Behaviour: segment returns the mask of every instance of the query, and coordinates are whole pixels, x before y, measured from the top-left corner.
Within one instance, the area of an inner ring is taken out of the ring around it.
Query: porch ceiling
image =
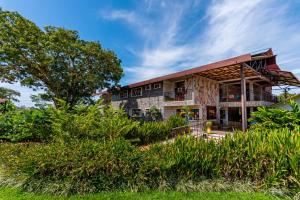
[[[227,66],[219,68],[209,70],[198,73],[200,75],[217,81],[221,81],[240,78],[240,65],[234,65],[230,66]],[[244,71],[245,77],[250,77],[262,75],[260,73],[256,71],[252,68],[248,66],[244,66]]]

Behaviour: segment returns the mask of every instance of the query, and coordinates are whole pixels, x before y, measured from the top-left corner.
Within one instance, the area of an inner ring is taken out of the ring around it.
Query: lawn
[[[111,200],[117,199],[128,200],[137,199],[135,200],[142,199],[148,200],[159,199],[187,199],[208,200],[231,199],[237,199],[241,200],[245,199],[256,199],[267,200],[278,199],[277,197],[273,197],[269,195],[266,195],[262,193],[247,193],[229,192],[225,193],[217,192],[192,192],[188,193],[174,192],[160,192],[138,193],[133,193],[129,192],[125,193],[117,193],[109,192],[105,193],[105,192],[101,193],[83,196],[72,196],[68,198],[62,197],[56,197],[48,195],[36,195],[31,193],[21,192],[20,190],[11,188],[0,188],[0,199],[3,200],[51,200],[49,199],[59,200],[68,199],[72,200],[83,199],[90,200],[113,199]]]

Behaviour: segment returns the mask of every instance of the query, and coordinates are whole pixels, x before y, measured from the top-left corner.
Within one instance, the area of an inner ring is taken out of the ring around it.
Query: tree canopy
[[[48,26],[42,29],[16,12],[0,11],[0,81],[13,82],[20,81],[21,84],[28,87],[44,89],[45,91],[44,97],[51,100],[57,105],[58,99],[62,99],[72,107],[79,102],[91,102],[93,93],[104,88],[111,88],[117,85],[123,74],[121,66],[121,62],[113,51],[102,48],[100,42],[86,41],[80,38],[78,32],[58,27]]]
[[[14,101],[20,101],[16,98],[20,96],[20,93],[17,91],[10,89],[2,87],[0,87],[0,98],[5,99],[11,100]]]

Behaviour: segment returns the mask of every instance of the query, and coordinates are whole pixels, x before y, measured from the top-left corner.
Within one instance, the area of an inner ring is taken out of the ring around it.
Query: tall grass
[[[300,191],[300,140],[299,129],[292,131],[285,129],[278,130],[252,130],[247,133],[237,133],[219,141],[207,141],[186,136],[180,137],[173,143],[153,145],[148,151],[141,151],[127,141],[121,138],[103,142],[99,142],[88,140],[75,140],[69,143],[29,144],[0,144],[0,163],[6,174],[16,178],[23,178],[22,187],[30,191],[49,192],[62,194],[123,190],[135,190],[140,191],[150,189],[175,189],[183,182],[191,181],[195,182],[207,179],[223,179],[229,181],[249,181],[257,187],[264,188],[277,187],[285,187],[293,191]]]

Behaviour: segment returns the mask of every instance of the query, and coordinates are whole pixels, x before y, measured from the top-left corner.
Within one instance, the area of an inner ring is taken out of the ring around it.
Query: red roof
[[[250,54],[250,53],[235,57],[216,62],[209,64],[182,71],[162,76],[143,81],[127,85],[126,88],[132,88],[153,83],[162,81],[181,77],[199,73],[202,72],[211,70],[213,70],[208,73],[213,73],[214,70],[219,68],[235,66],[239,64],[248,62],[252,61],[255,62],[255,61],[268,58],[269,59],[269,63],[267,63],[266,71],[270,72],[274,71],[281,72],[281,70],[277,64],[276,63],[276,57],[273,53],[272,49],[268,49],[267,51],[259,53],[254,54]],[[288,80],[284,83],[290,83],[293,85],[300,85],[300,83],[296,77],[290,72],[289,71],[290,76]],[[276,76],[280,76],[282,78],[287,79],[286,76],[283,76],[282,73],[277,73]]]
[[[174,73],[163,76],[158,77],[143,81],[131,84],[130,83],[127,87],[131,88],[156,82],[159,82],[165,80],[176,78],[193,74],[205,71],[222,67],[234,65],[246,62],[251,61],[251,54],[247,54],[243,55],[235,57],[220,61],[194,68],[186,70],[179,72]]]

